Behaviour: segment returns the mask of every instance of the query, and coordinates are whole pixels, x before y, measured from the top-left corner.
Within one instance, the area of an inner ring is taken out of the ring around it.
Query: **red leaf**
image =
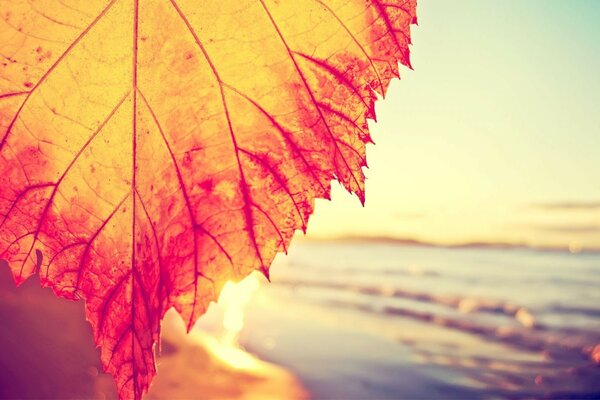
[[[52,287],[57,295],[72,299],[83,298],[105,369],[115,376],[121,398],[140,398],[155,374],[154,348],[159,338],[161,317],[174,306],[192,327],[227,280],[238,280],[257,269],[266,275],[276,252],[285,251],[296,229],[305,229],[316,198],[330,198],[330,181],[335,178],[364,202],[365,144],[370,141],[366,118],[375,118],[374,102],[398,73],[397,61],[409,66],[410,24],[415,22],[415,0],[365,1],[320,0],[288,1],[99,0],[76,3],[39,0],[27,2],[2,1],[0,27],[2,62],[0,69],[0,256],[8,261],[14,277],[19,284],[38,270],[43,285]]]

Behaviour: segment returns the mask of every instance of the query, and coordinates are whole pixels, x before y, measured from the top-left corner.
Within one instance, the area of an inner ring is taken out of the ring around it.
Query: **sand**
[[[111,377],[101,372],[98,351],[94,348],[90,326],[84,319],[83,304],[56,298],[49,289],[41,289],[37,280],[32,278],[19,288],[15,288],[6,265],[0,265],[0,398],[116,399],[115,386]],[[209,336],[196,331],[191,335],[185,335],[183,325],[178,316],[170,314],[163,325],[163,341],[158,361],[159,373],[147,397],[153,399],[307,399],[307,393],[293,375],[278,366],[261,361],[238,349],[225,348]]]
[[[161,354],[159,361],[159,374],[149,393],[148,399],[246,399],[268,400],[273,399],[307,399],[307,394],[294,376],[278,366],[263,361],[237,348],[223,346],[210,336],[193,330],[188,336],[184,332],[184,324],[176,314],[172,313],[167,315],[163,323],[163,336]]]

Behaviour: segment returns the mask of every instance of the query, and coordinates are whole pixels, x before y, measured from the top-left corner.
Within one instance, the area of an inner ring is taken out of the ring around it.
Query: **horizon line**
[[[578,245],[553,246],[533,245],[528,243],[471,241],[452,243],[443,243],[412,238],[406,238],[389,236],[347,235],[327,237],[315,237],[305,236],[304,239],[308,241],[333,242],[365,242],[387,244],[402,246],[415,246],[454,249],[484,249],[515,250],[519,249],[536,251],[555,252],[563,252],[573,254],[600,254],[600,247],[586,247]]]

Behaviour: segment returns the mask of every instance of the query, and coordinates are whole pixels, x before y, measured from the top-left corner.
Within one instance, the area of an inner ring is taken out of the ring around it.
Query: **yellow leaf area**
[[[316,198],[329,198],[331,180],[337,180],[364,201],[365,144],[370,141],[366,118],[374,118],[374,100],[385,92],[391,78],[398,76],[398,61],[408,66],[409,24],[416,22],[414,0],[365,1],[329,0],[278,1],[258,0],[199,1],[195,0],[0,0],[0,257],[7,260],[17,284],[39,271],[41,282],[63,298],[83,299],[105,369],[114,376],[121,398],[141,398],[155,374],[154,348],[159,338],[161,320],[168,308],[176,308],[191,328],[228,280],[237,281],[256,269],[266,274],[276,253],[286,250],[296,229],[305,229]]]

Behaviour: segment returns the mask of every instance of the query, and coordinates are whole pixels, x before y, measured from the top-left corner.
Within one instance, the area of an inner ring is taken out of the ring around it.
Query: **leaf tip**
[[[269,283],[271,283],[270,272],[268,268],[263,265],[262,267],[261,265],[260,271],[265,277]]]
[[[362,191],[357,192],[357,195],[361,204],[363,207],[365,206],[366,198],[364,190],[360,190]]]

